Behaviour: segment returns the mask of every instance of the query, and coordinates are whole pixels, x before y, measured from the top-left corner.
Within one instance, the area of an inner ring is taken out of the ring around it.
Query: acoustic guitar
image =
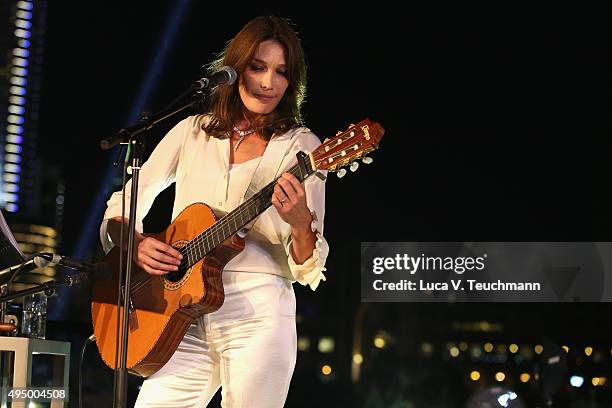
[[[147,234],[178,249],[183,255],[182,262],[177,271],[161,276],[151,276],[133,262],[130,293],[128,303],[129,319],[128,349],[126,365],[130,373],[146,377],[156,372],[170,359],[194,319],[220,308],[224,300],[224,293],[221,274],[225,265],[243,249],[245,244],[240,230],[270,206],[275,180],[226,215],[220,216],[204,203],[194,203],[183,210],[164,232],[157,234]],[[324,178],[318,170],[338,171],[340,176],[347,172],[344,167],[350,165],[353,171],[358,164],[354,161],[359,159],[368,164],[372,159],[364,155],[377,148],[385,130],[379,124],[366,119],[327,139],[311,154],[297,153],[298,163],[288,171],[301,181],[314,174]],[[94,284],[92,302],[92,320],[97,347],[103,360],[111,369],[115,368],[117,328],[117,293],[119,277],[119,247],[114,247],[103,261],[110,264],[114,272],[112,278]],[[121,322],[123,314],[122,309],[120,315]]]

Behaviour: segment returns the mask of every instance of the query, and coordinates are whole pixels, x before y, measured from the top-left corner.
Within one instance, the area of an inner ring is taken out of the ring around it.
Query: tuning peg
[[[336,136],[337,136],[343,133],[342,131],[338,131],[336,134]]]
[[[371,164],[373,161],[374,160],[370,157],[366,156],[362,158],[362,162],[365,164]]]
[[[353,173],[354,172],[358,169],[359,165],[360,164],[356,161],[354,162],[350,165],[350,169]]]
[[[336,173],[338,178],[341,178],[345,176],[346,174],[346,169],[343,168],[341,169]]]

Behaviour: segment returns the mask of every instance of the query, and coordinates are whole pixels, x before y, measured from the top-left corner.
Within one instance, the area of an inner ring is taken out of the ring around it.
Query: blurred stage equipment
[[[93,275],[103,278],[109,276],[112,271],[108,265],[102,263],[92,264],[78,261],[59,255],[48,253],[36,253],[27,257],[22,253],[0,210],[0,310],[1,314],[0,325],[0,343],[2,383],[1,406],[8,406],[8,388],[31,388],[36,386],[32,381],[33,366],[36,362],[35,355],[45,354],[54,356],[50,376],[54,388],[62,388],[68,394],[70,362],[70,343],[57,341],[45,340],[47,297],[52,295],[57,287],[66,285],[70,286],[81,282]],[[79,271],[58,281],[49,281],[33,287],[9,294],[10,284],[21,273],[26,273],[49,264],[55,264]],[[23,296],[22,320],[17,317],[18,313],[9,314],[9,301]],[[51,400],[51,407],[62,407],[68,402],[64,400]],[[27,402],[12,402],[13,407],[26,406]]]

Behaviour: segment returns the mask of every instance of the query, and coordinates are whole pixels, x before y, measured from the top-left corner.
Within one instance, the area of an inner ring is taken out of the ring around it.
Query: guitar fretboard
[[[247,200],[241,204],[234,210],[226,215],[209,228],[197,236],[179,250],[184,257],[178,272],[188,269],[213,250],[220,244],[230,237],[235,234],[243,227],[272,205],[271,198],[277,178]],[[302,183],[311,173],[303,172],[298,163],[286,172],[293,174]]]

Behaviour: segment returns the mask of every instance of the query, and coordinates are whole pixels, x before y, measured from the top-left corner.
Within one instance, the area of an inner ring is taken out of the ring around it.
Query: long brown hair
[[[252,127],[265,138],[269,140],[273,134],[281,134],[291,128],[302,124],[302,117],[300,109],[306,94],[306,67],[304,55],[300,40],[288,21],[276,16],[259,16],[248,22],[209,66],[208,69],[211,74],[217,71],[221,66],[229,66],[235,69],[239,76],[249,67],[260,43],[269,40],[273,40],[277,42],[284,48],[287,68],[288,86],[283,97],[276,108],[268,114],[257,116]],[[242,105],[238,89],[239,80],[230,86],[220,86],[213,90],[210,96],[210,109],[211,119],[203,128],[209,135],[220,138],[225,138],[230,135],[234,124],[242,116]]]

